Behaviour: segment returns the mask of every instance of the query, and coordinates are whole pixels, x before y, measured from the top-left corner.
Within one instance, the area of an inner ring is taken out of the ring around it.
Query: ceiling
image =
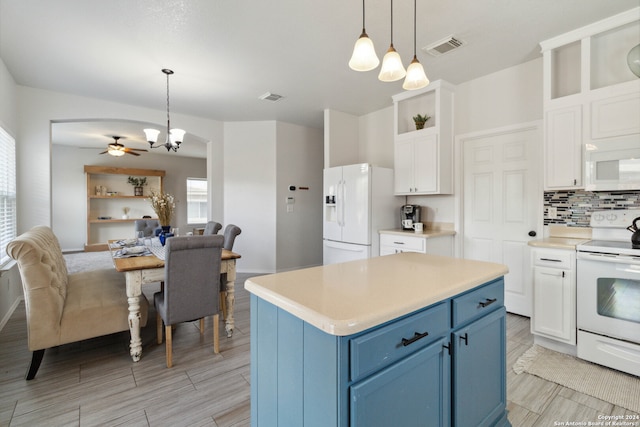
[[[84,0],[0,0],[0,56],[17,84],[161,110],[166,109],[166,77],[160,70],[169,67],[176,72],[170,79],[171,111],[221,121],[275,120],[319,128],[323,127],[323,110],[328,108],[359,116],[391,105],[391,96],[402,91],[402,81],[384,84],[377,79],[378,70],[362,73],[349,70],[347,63],[362,26],[362,3],[358,0],[117,0],[88,2]],[[444,79],[456,85],[541,56],[538,42],[640,5],[636,0],[417,0],[417,54],[430,80]],[[106,122],[54,126],[54,143],[107,145],[109,135],[124,135],[130,144],[145,144],[139,124]],[[390,42],[390,4],[388,0],[366,1],[366,30],[381,60]],[[413,54],[413,1],[395,0],[393,44],[407,66]],[[466,43],[463,47],[437,58],[419,50],[452,34]],[[204,146],[197,137],[188,133],[180,152],[185,155],[192,137],[204,154]],[[273,103],[258,99],[268,91],[285,97]],[[165,119],[159,113],[158,124]]]

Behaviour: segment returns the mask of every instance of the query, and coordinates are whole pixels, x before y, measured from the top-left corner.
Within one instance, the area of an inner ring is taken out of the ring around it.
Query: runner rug
[[[525,372],[566,387],[584,394],[589,395],[640,414],[640,377],[635,376],[601,366],[561,353],[536,345],[528,349],[516,362],[513,367],[514,371],[518,374]]]

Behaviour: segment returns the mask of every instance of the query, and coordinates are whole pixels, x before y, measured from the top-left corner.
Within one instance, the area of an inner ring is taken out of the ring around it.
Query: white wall
[[[542,59],[540,58],[518,66],[512,67],[460,84],[456,87],[455,102],[455,135],[463,134],[537,120],[543,118]]]
[[[86,176],[84,172],[84,165],[91,165],[165,170],[164,191],[174,195],[176,202],[176,214],[171,225],[179,228],[182,234],[192,230],[187,225],[186,186],[186,178],[206,178],[206,159],[194,158],[171,155],[156,154],[151,152],[145,153],[138,157],[131,156],[115,157],[107,155],[99,155],[99,150],[89,150],[53,144],[52,151],[52,228],[59,240],[63,251],[82,250],[86,241],[86,200]],[[121,228],[130,229],[130,233],[121,237],[133,237],[133,223]],[[145,213],[154,215],[150,205]],[[126,206],[126,201],[122,200],[121,205]],[[123,176],[125,183],[127,177]]]
[[[268,273],[276,271],[276,194],[277,187],[276,166],[276,122],[266,121],[264,122],[228,122],[224,124],[224,216],[225,224],[232,223],[238,225],[242,230],[242,234],[236,239],[234,250],[243,256],[237,263],[238,271]]]
[[[393,105],[384,109],[359,117],[359,159],[357,163],[369,163],[377,166],[389,168],[394,168],[394,152]]]
[[[238,271],[266,273],[322,264],[322,222],[321,217],[323,150],[322,131],[284,123],[265,121],[261,122],[229,122],[224,125],[225,157],[225,206],[224,215],[226,223],[233,223],[241,227],[242,233],[235,242],[234,250],[243,256],[238,262]],[[286,213],[286,197],[291,194],[296,198],[293,213]],[[293,193],[288,192],[288,185],[308,186],[311,190],[297,190]]]
[[[324,168],[360,163],[358,117],[335,110],[325,109],[324,114]]]
[[[285,123],[277,123],[277,150],[276,159],[277,181],[276,201],[277,217],[276,271],[282,271],[322,264],[322,222],[323,172],[323,131]],[[294,198],[293,212],[287,212],[286,198],[290,196]],[[296,187],[296,191],[289,191],[290,184]],[[306,186],[309,190],[299,189]]]

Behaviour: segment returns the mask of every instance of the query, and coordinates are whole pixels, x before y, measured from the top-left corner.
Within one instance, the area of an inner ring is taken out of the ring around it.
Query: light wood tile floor
[[[164,347],[155,343],[155,312],[151,307],[149,323],[143,330],[143,359],[137,363],[132,362],[128,352],[128,333],[121,333],[47,350],[41,367],[35,380],[26,383],[24,376],[32,355],[27,350],[24,302],[20,305],[0,334],[0,426],[250,426],[249,294],[244,290],[243,283],[250,274],[239,274],[236,286],[236,329],[231,340],[221,334],[221,354],[213,355],[210,318],[203,339],[199,333],[196,322],[179,325],[174,333],[174,368],[166,369]],[[528,318],[508,315],[508,384],[507,389],[509,417],[514,427],[526,426],[545,427],[568,421],[597,422],[599,415],[630,414],[623,409],[527,374],[516,375],[511,368],[518,357],[533,344]],[[144,291],[150,301],[155,290],[152,285]]]

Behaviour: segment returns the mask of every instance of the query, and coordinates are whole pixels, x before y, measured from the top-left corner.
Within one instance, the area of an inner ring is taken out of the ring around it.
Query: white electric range
[[[631,242],[631,233],[627,229],[640,214],[640,209],[632,210],[611,210],[594,212],[591,217],[592,240],[577,246],[577,353],[580,358],[636,375],[640,376],[640,249],[633,249]]]

